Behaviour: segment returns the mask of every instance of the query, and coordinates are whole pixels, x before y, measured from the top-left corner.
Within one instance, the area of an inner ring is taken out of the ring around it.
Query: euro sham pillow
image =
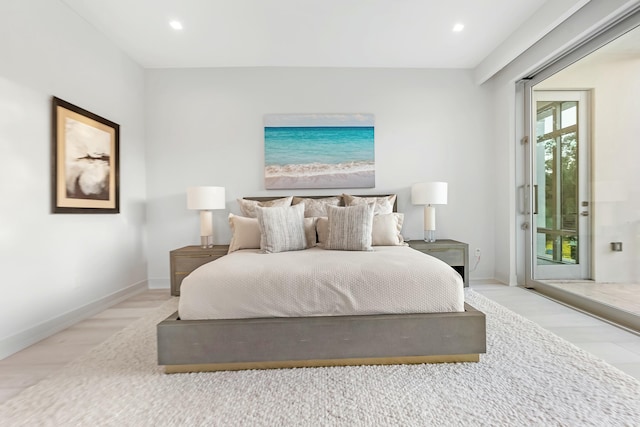
[[[400,213],[392,213],[388,214],[375,215],[373,219],[372,232],[372,246],[388,246],[405,245],[403,236],[401,234],[404,218],[404,214]]]
[[[237,199],[242,215],[246,217],[255,218],[257,217],[256,210],[257,207],[279,207],[290,206],[292,202],[293,197],[289,196],[285,197],[267,201],[259,201],[244,199]]]
[[[331,196],[333,197],[319,198],[320,199],[309,198],[293,197],[292,205],[295,205],[301,203],[305,203],[305,211],[304,215],[306,218],[311,217],[327,217],[327,206],[339,206],[342,202],[342,198],[339,196]]]
[[[376,197],[375,196],[367,197],[354,196],[346,194],[343,194],[342,196],[345,202],[345,206],[354,206],[364,204],[373,203],[375,207],[374,212],[375,215],[384,214],[388,214],[393,212],[393,207],[395,203],[397,195],[395,195]]]
[[[256,213],[261,235],[260,248],[264,253],[275,253],[300,250],[306,249],[307,245],[304,223],[304,204],[302,203],[294,206],[278,207],[256,207]]]
[[[340,207],[328,206],[328,234],[325,249],[334,250],[363,251],[368,251],[372,250],[371,246],[372,238],[372,228],[374,212],[374,208],[372,204],[361,204],[361,205],[346,207]]]

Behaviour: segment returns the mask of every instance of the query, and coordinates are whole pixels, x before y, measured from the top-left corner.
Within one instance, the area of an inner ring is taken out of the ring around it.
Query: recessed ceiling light
[[[460,23],[458,23],[454,25],[453,30],[455,32],[461,32],[464,28],[464,24]]]
[[[182,30],[183,28],[181,21],[173,20],[169,22],[169,25],[175,30]]]

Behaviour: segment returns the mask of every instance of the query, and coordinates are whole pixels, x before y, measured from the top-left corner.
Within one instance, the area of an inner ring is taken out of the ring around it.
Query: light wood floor
[[[4,402],[26,388],[30,387],[102,342],[131,323],[158,307],[171,298],[169,290],[148,290],[134,296],[92,317],[78,323],[54,335],[0,361],[0,402]]]
[[[171,298],[168,290],[148,290],[44,340],[5,359],[0,362],[0,404],[50,375],[93,347]],[[472,289],[525,317],[580,347],[592,353],[640,380],[640,336],[630,333],[594,318],[571,309],[525,289],[495,284],[472,284]]]

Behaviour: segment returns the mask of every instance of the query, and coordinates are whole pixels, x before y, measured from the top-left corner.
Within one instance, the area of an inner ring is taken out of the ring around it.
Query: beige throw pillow
[[[304,223],[305,235],[307,244],[307,248],[315,247],[317,244],[317,230],[316,232],[317,224],[317,218],[304,218]]]
[[[401,231],[403,226],[404,214],[400,213],[389,213],[391,214],[375,215],[373,219],[372,232],[372,246],[385,246],[404,245],[404,240]]]
[[[261,234],[260,249],[266,253],[274,253],[306,249],[307,243],[305,234],[304,219],[304,205],[303,203],[294,206],[280,207],[256,207],[257,218]]]
[[[357,206],[345,207],[340,207],[328,206],[328,235],[325,249],[336,250],[367,251],[371,250],[373,216],[374,208],[372,204],[362,204]]]
[[[345,206],[353,206],[363,204],[374,203],[375,207],[374,212],[375,215],[384,214],[388,214],[393,212],[393,207],[395,203],[397,195],[395,195],[376,197],[362,197],[343,194],[342,196],[345,202]]]
[[[257,219],[255,218],[249,218],[232,214],[229,214],[229,223],[232,234],[228,252],[229,253],[242,249],[259,249],[261,235]]]
[[[318,245],[324,247],[327,241],[328,237],[328,217],[318,217],[317,220],[316,225]]]
[[[256,210],[257,207],[277,207],[290,206],[292,202],[293,196],[287,196],[289,197],[280,198],[268,201],[259,201],[244,199],[237,199],[242,215],[246,217],[255,218],[257,217]]]
[[[305,218],[312,217],[327,217],[327,206],[339,206],[343,199],[339,196],[332,196],[334,197],[318,198],[320,199],[309,198],[293,197],[293,201],[292,204],[295,205],[301,203],[305,203],[305,212],[304,214]]]

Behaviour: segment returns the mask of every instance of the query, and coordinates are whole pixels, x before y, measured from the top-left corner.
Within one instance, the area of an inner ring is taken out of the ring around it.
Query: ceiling
[[[61,0],[88,22],[102,32],[139,64],[146,68],[185,67],[252,67],[275,66],[331,67],[455,68],[474,68],[514,34],[522,30],[523,24],[543,7],[560,0],[265,0]],[[176,32],[169,25],[169,20],[182,21],[184,29]],[[459,22],[465,25],[463,32],[453,32],[452,27]],[[562,0],[563,3],[580,3],[576,0]]]

